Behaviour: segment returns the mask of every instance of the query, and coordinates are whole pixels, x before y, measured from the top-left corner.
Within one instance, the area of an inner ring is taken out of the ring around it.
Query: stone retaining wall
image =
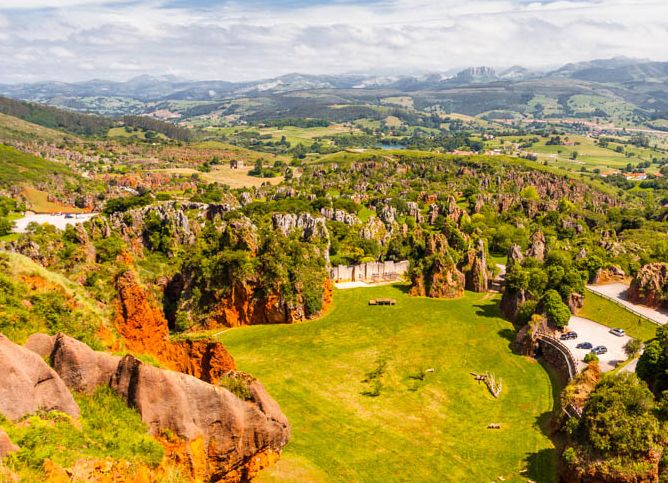
[[[339,265],[330,269],[330,278],[335,282],[353,281],[370,282],[376,282],[400,280],[409,271],[409,263],[407,260],[398,262],[389,261],[383,262],[372,262],[351,266]]]

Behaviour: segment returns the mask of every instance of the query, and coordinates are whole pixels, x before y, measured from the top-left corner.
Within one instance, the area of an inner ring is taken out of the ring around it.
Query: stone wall
[[[330,269],[330,278],[335,282],[353,281],[370,282],[376,282],[400,280],[409,271],[409,262],[406,260],[398,262],[389,261],[383,262],[372,262],[351,266],[339,265]]]

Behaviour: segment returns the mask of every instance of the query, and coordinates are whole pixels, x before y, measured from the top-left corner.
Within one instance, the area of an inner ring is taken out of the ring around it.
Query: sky
[[[170,75],[196,80],[212,79],[235,81],[263,79],[294,72],[309,74],[369,73],[374,74],[408,74],[449,71],[469,66],[487,65],[499,68],[520,65],[535,69],[553,68],[564,63],[619,56],[668,60],[668,0],[244,0],[0,0],[0,84],[53,80],[69,82],[93,79],[126,80],[141,74]]]

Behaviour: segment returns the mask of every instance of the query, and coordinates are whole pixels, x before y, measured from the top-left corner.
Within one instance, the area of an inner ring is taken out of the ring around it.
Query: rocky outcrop
[[[610,266],[606,268],[599,268],[596,272],[590,283],[597,284],[603,284],[615,282],[624,282],[626,279],[626,274],[620,267],[614,266]]]
[[[234,359],[220,343],[206,340],[170,342],[168,323],[151,294],[139,282],[134,271],[126,271],[116,279],[118,294],[116,305],[116,326],[127,348],[132,351],[154,355],[163,363],[172,369],[209,381],[218,380],[225,372],[235,369]]]
[[[230,372],[223,373],[222,378],[236,377],[236,388],[242,388],[237,395],[218,385],[211,384],[189,375],[146,365],[132,356],[119,357],[94,351],[90,347],[60,333],[56,338],[51,356],[54,369],[69,389],[91,394],[100,386],[109,386],[131,406],[136,408],[152,434],[164,442],[169,458],[187,467],[195,479],[211,481],[247,481],[269,461],[276,459],[289,438],[290,430],[288,422],[277,403],[268,395],[262,385],[251,376]],[[166,432],[171,432],[172,438],[164,438]]]
[[[15,452],[19,450],[19,447],[17,445],[13,444],[8,435],[0,428],[0,462],[4,458],[10,454]],[[2,476],[2,473],[0,473],[0,476]]]
[[[416,296],[426,296],[434,298],[456,298],[464,295],[465,275],[459,271],[451,255],[447,239],[442,233],[428,235],[426,242],[426,256],[416,265],[412,267],[410,275],[411,279],[410,294]]]
[[[379,218],[375,217],[371,217],[361,228],[359,233],[361,238],[367,240],[373,240],[378,241],[382,243],[388,239],[390,234],[385,225]]]
[[[521,264],[524,259],[524,256],[522,252],[522,248],[518,245],[512,245],[508,252],[507,259],[507,264],[506,269],[508,270],[517,263]]]
[[[530,293],[522,289],[517,290],[515,289],[511,289],[507,287],[503,294],[500,304],[501,311],[509,321],[516,322],[520,307],[527,301],[531,299]]]
[[[546,246],[546,242],[545,237],[542,231],[537,231],[531,235],[529,247],[526,254],[527,257],[534,258],[540,261],[544,261],[545,257]]]
[[[109,385],[121,359],[120,357],[101,352],[94,351],[85,344],[63,334],[58,334],[54,339],[54,345],[50,357],[52,366],[69,389],[91,395],[99,386]]]
[[[658,307],[664,304],[668,301],[668,264],[664,263],[652,263],[643,266],[638,272],[632,281],[628,291],[628,297],[631,302],[643,304],[652,307]]]
[[[207,457],[206,475],[210,481],[249,481],[262,466],[261,460],[271,454],[278,454],[289,440],[290,430],[288,422],[277,404],[258,381],[247,382],[245,401],[221,387],[217,387],[187,375],[147,366],[132,356],[126,356],[120,361],[110,386],[131,405],[136,407],[152,433],[157,436],[168,430],[185,442],[186,452],[190,457],[196,442],[201,441]]]
[[[347,225],[353,225],[361,223],[360,219],[355,215],[343,210],[331,208],[322,208],[321,213],[326,219],[346,224]]]
[[[572,314],[577,314],[578,310],[584,306],[584,296],[581,294],[573,292],[568,296],[567,304]]]
[[[460,270],[465,274],[465,289],[476,292],[486,292],[489,287],[489,274],[487,268],[485,249],[483,240],[479,238],[476,248],[468,251],[463,261],[460,265]]]
[[[289,213],[287,214],[276,213],[272,215],[272,221],[275,229],[285,236],[289,236],[294,231],[299,229],[302,233],[302,240],[307,241],[312,241],[316,239],[325,240],[329,240],[329,234],[324,217],[315,217],[308,213],[294,214]]]
[[[78,406],[62,380],[54,370],[48,366],[40,356],[30,350],[15,344],[4,336],[0,334],[0,372],[2,376],[2,382],[0,386],[0,414],[13,421],[40,411],[58,411],[68,414],[73,417],[79,417],[80,411]]]

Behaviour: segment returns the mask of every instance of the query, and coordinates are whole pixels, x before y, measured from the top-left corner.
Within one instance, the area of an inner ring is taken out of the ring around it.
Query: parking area
[[[591,350],[589,349],[578,349],[576,345],[587,342],[591,343],[594,347],[602,345],[608,349],[607,353],[597,356],[599,357],[601,370],[605,372],[612,370],[621,362],[625,361],[627,357],[624,351],[623,347],[631,338],[627,336],[619,337],[610,333],[610,328],[581,317],[572,316],[569,322],[569,329],[577,333],[578,337],[572,340],[567,340],[561,341],[567,346],[578,361],[584,364],[583,359]]]

